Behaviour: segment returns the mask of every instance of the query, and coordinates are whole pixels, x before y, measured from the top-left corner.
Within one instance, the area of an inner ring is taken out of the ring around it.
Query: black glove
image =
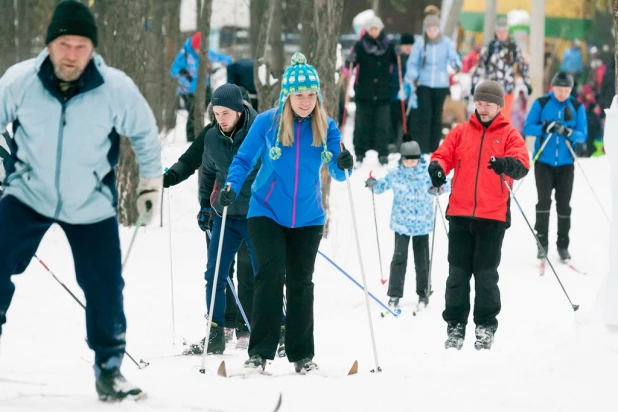
[[[533,90],[531,86],[529,85],[525,86],[527,87],[528,96],[530,96],[532,94],[532,90]]]
[[[232,204],[235,200],[237,195],[236,195],[235,191],[231,189],[231,186],[229,189],[225,188],[220,190],[219,195],[219,202],[221,206],[226,207]]]
[[[376,185],[377,184],[377,180],[375,178],[371,177],[367,179],[365,183],[365,186],[373,190],[373,189]]]
[[[549,134],[554,133],[563,134],[564,130],[564,126],[560,123],[557,121],[545,121],[543,125],[543,132]]]
[[[489,162],[488,169],[492,169],[495,173],[499,175],[503,174],[506,170],[508,165],[507,159],[502,157],[498,157],[496,158],[492,157],[492,158]]]
[[[199,228],[203,231],[210,230],[212,229],[211,208],[209,207],[202,207],[200,211],[197,216]]]
[[[428,167],[428,172],[431,178],[433,186],[437,188],[441,186],[446,182],[446,178],[445,173],[443,169],[437,161],[432,161]]]
[[[343,149],[337,156],[337,165],[340,169],[345,170],[352,169],[354,165],[354,159],[351,153],[346,149]]]
[[[569,127],[564,127],[562,133],[561,133],[564,137],[568,139],[569,138],[573,135],[573,129]]]
[[[164,188],[168,188],[177,184],[178,182],[178,176],[177,172],[171,169],[167,169],[163,176],[163,186]]]

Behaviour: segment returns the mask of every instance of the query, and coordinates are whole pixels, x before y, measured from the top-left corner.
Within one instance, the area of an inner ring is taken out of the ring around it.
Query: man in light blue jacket
[[[114,168],[118,160],[121,134],[129,138],[139,166],[140,178],[138,187],[137,208],[145,223],[149,223],[158,204],[158,192],[162,186],[160,145],[155,119],[147,103],[131,79],[121,71],[108,67],[94,49],[97,44],[97,29],[93,15],[86,6],[75,0],[59,2],[55,10],[46,35],[47,48],[36,57],[11,67],[0,80],[0,131],[12,123],[14,133],[12,157],[14,168],[3,182],[4,192],[0,203],[0,335],[15,288],[10,276],[23,272],[36,251],[43,236],[54,223],[62,228],[72,249],[77,280],[86,298],[86,320],[88,344],[95,354],[96,389],[100,400],[111,401],[144,395],[139,388],[127,382],[119,371],[125,348],[126,322],[123,307],[123,281],[121,271],[121,252],[116,213],[117,199]]]

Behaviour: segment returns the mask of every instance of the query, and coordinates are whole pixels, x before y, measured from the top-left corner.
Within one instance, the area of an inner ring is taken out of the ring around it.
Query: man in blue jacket
[[[140,180],[137,189],[137,209],[146,224],[150,222],[158,202],[158,192],[162,185],[160,144],[155,119],[147,103],[131,79],[122,72],[107,66],[94,50],[97,44],[97,29],[93,15],[86,6],[75,0],[59,2],[54,12],[45,37],[47,47],[38,56],[9,68],[0,81],[0,131],[12,122],[14,134],[12,157],[14,168],[3,183],[4,193],[0,203],[0,335],[15,288],[10,276],[23,272],[36,251],[47,230],[55,223],[62,228],[72,249],[77,280],[86,298],[87,345],[95,352],[96,389],[100,400],[115,401],[128,397],[140,398],[145,394],[140,389],[126,381],[120,371],[125,345],[126,322],[123,307],[121,255],[116,208],[117,202],[114,168],[118,161],[121,135],[129,138],[139,166]]]
[[[542,246],[547,252],[548,242],[548,230],[552,191],[555,190],[556,207],[558,216],[558,232],[557,247],[560,258],[565,261],[571,258],[568,250],[571,212],[570,202],[574,178],[574,152],[572,146],[585,141],[587,136],[587,120],[584,106],[570,95],[574,84],[574,79],[569,73],[559,72],[553,78],[551,92],[535,101],[526,119],[524,130],[525,136],[537,136],[533,158],[538,158],[535,165],[535,175],[538,197],[536,208],[536,221],[535,230]],[[544,259],[543,251],[539,248],[537,258]]]

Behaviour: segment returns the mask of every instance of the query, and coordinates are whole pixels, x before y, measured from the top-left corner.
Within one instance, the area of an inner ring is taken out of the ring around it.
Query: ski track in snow
[[[266,369],[275,376],[259,376],[248,379],[225,379],[216,376],[216,369],[223,358],[230,370],[241,367],[248,354],[229,344],[225,355],[207,357],[207,374],[199,374],[200,357],[173,357],[183,350],[182,339],[190,342],[203,338],[205,246],[204,236],[194,220],[199,208],[197,196],[197,174],[165,195],[164,228],[157,223],[140,231],[125,273],[125,301],[128,324],[128,351],[135,359],[149,361],[151,365],[141,371],[125,356],[123,373],[149,393],[149,399],[137,403],[128,401],[112,406],[96,401],[91,352],[85,344],[85,313],[35,260],[23,275],[13,277],[17,288],[3,333],[0,357],[0,411],[161,411],[268,411],[273,409],[279,392],[283,393],[282,411],[460,410],[531,411],[615,411],[615,372],[618,367],[618,335],[611,335],[597,320],[594,305],[599,287],[607,272],[609,229],[579,169],[575,171],[571,248],[575,265],[588,273],[584,277],[558,263],[555,247],[556,214],[553,208],[550,229],[550,257],[573,302],[582,308],[574,314],[548,265],[544,277],[539,277],[535,241],[514,202],[511,206],[512,224],[505,237],[500,274],[502,306],[494,349],[480,353],[473,348],[474,328],[471,315],[463,351],[445,351],[446,325],[440,316],[444,305],[444,287],[448,270],[446,233],[438,220],[433,281],[434,294],[429,306],[415,317],[411,316],[416,304],[412,251],[400,318],[380,318],[381,307],[371,302],[381,374],[369,373],[375,367],[362,291],[318,255],[315,273],[315,317],[316,361],[327,376],[297,376],[286,359],[276,359]],[[381,286],[370,192],[362,184],[372,169],[378,178],[387,173],[370,154],[364,166],[353,174],[352,186],[369,290],[385,303],[388,284]],[[361,279],[345,183],[333,182],[331,196],[332,220],[329,239],[322,241],[321,250],[361,283]],[[52,227],[37,252],[61,280],[83,300],[75,279],[69,245],[60,228]],[[389,227],[392,193],[376,196],[383,271],[388,276],[394,236]],[[580,160],[609,212],[610,198],[609,183],[609,167],[606,157]],[[164,166],[172,165],[187,147],[181,115],[177,131],[164,139]],[[516,194],[533,225],[536,196],[533,171]],[[171,207],[176,325],[177,336],[172,336],[169,260],[168,211],[170,197]],[[123,251],[127,248],[133,229],[121,228]],[[359,361],[359,375],[343,377],[355,359]],[[351,122],[346,129],[346,144],[351,148]],[[449,199],[441,196],[443,211]]]

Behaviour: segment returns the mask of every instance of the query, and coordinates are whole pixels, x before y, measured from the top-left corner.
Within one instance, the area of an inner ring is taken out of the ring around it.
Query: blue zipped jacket
[[[37,57],[12,66],[0,80],[0,130],[4,130],[9,123],[13,122],[14,168],[3,184],[6,195],[11,195],[43,216],[71,224],[91,224],[115,216],[117,200],[114,168],[119,159],[120,136],[127,136],[134,150],[141,178],[153,178],[161,176],[161,148],[155,118],[147,103],[132,80],[123,72],[106,66],[101,56],[95,54],[78,81],[75,94],[67,99],[60,93],[47,49]]]
[[[526,119],[524,130],[525,136],[536,136],[533,159],[547,139],[547,143],[537,161],[552,166],[573,165],[574,159],[566,143],[567,138],[557,134],[549,136],[543,132],[543,127],[546,122],[559,121],[563,126],[573,128],[573,133],[569,138],[571,144],[585,142],[587,137],[587,119],[584,105],[572,97],[563,102],[559,102],[555,97],[553,91],[536,100],[533,105]]]
[[[454,68],[458,68],[462,65],[460,56],[457,53],[452,41],[447,36],[442,36],[441,40],[434,44],[427,44],[426,48],[423,36],[419,36],[416,40],[409,58],[406,65],[406,72],[404,82],[409,89],[415,90],[414,84],[418,79],[418,85],[433,88],[449,88],[449,78],[447,67],[449,65]],[[423,67],[423,56],[426,55],[425,64]]]
[[[433,224],[435,216],[434,201],[436,197],[428,192],[432,185],[428,170],[428,162],[420,162],[415,168],[408,168],[401,165],[389,172],[384,179],[378,180],[373,190],[375,194],[380,194],[388,190],[393,190],[394,196],[391,215],[391,229],[397,233],[409,236],[425,235],[433,231]],[[445,192],[450,192],[450,180],[442,187]]]
[[[242,144],[229,169],[226,186],[228,182],[237,195],[240,191],[243,183],[260,158],[262,165],[252,186],[252,194],[247,217],[268,217],[282,226],[292,228],[325,224],[325,217],[322,202],[320,173],[323,162],[321,156],[324,147],[312,146],[313,138],[311,120],[294,121],[294,141],[291,147],[280,146],[283,155],[277,160],[270,159],[269,151],[275,145],[279,119],[278,109],[272,109],[257,116],[247,136]],[[330,175],[336,180],[345,181],[345,172],[337,166],[336,158],[340,151],[341,134],[333,119],[328,118],[327,147],[333,156],[328,168]]]

